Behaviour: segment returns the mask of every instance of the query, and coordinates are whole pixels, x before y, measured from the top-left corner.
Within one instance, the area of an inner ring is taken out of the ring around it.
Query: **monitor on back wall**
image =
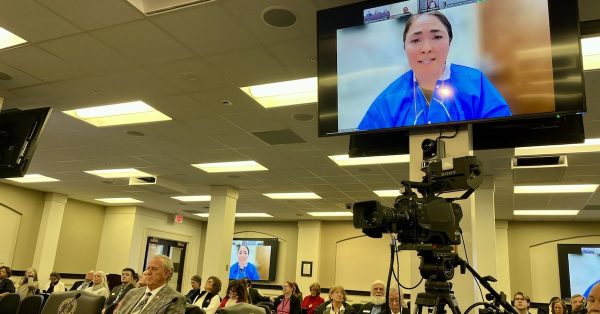
[[[586,299],[591,289],[595,284],[600,283],[600,274],[598,271],[600,268],[600,244],[557,244],[558,253],[559,271],[561,298],[568,299],[573,295],[581,293]]]
[[[277,261],[278,240],[275,238],[235,238],[232,243],[231,252],[231,257],[229,275],[229,279],[237,279],[248,278],[253,281],[275,281]]]
[[[576,3],[557,0],[464,0],[408,1],[375,0],[319,11],[317,16],[318,30],[319,120],[319,132],[321,136],[425,127],[546,116],[585,111],[584,94],[578,26],[578,9]]]

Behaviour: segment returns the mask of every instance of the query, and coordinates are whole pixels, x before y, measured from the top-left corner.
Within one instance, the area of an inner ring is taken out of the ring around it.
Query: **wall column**
[[[508,232],[508,221],[504,220],[496,221],[496,263],[497,275],[496,279],[498,279],[497,286],[497,291],[503,291],[510,299],[512,296],[510,273],[509,253]]]
[[[235,221],[236,205],[239,194],[238,190],[229,186],[211,186],[211,198],[207,228],[203,262],[202,275],[203,281],[212,276],[218,276],[224,283],[228,282],[231,253],[231,248]]]
[[[321,221],[304,221],[300,220],[298,223],[298,243],[297,250],[296,273],[296,281],[301,291],[303,291],[305,296],[309,294],[309,285],[319,281],[319,255],[321,239]],[[302,262],[304,261],[312,262],[312,275],[307,277],[302,276]]]
[[[495,221],[495,215],[494,198],[495,188],[493,176],[485,176],[482,184],[477,190],[475,194],[476,212],[476,219],[477,223],[473,235],[477,240],[476,245],[475,254],[471,261],[472,266],[475,267],[478,273],[483,276],[490,275],[498,279],[498,273],[496,255],[496,233],[491,231],[496,230]],[[497,283],[490,283],[496,289]]]
[[[38,272],[38,277],[43,280],[49,277],[49,275],[54,269],[54,265],[63,217],[65,206],[67,202],[67,196],[63,194],[51,193],[47,193],[46,196],[38,235],[34,255],[33,266]]]
[[[106,207],[103,227],[101,236],[97,263],[95,269],[104,271],[107,273],[112,273],[119,274],[124,267],[132,267],[140,274],[143,270],[137,269],[136,265],[140,264],[139,256],[135,255],[132,246],[133,233],[137,210],[136,206],[115,206],[113,207]]]

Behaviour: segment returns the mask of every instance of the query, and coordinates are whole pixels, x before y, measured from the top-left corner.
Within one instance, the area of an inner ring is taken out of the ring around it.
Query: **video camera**
[[[478,159],[473,156],[454,158],[445,158],[444,142],[440,139],[434,140],[427,139],[422,143],[423,155],[423,161],[421,169],[425,174],[422,182],[402,181],[402,193],[397,198],[393,208],[387,207],[374,200],[355,203],[353,207],[353,223],[355,228],[361,229],[365,235],[375,238],[381,238],[383,233],[397,233],[399,242],[405,245],[413,245],[415,250],[433,246],[437,247],[460,244],[460,234],[461,230],[459,224],[463,216],[461,207],[453,201],[468,198],[482,182],[481,170],[482,166]],[[459,198],[441,198],[440,194],[458,191],[465,191]],[[417,190],[423,196],[419,198],[413,189]]]

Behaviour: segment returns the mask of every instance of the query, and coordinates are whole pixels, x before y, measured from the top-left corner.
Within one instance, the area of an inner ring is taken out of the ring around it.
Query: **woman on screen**
[[[237,262],[230,267],[229,279],[242,279],[246,277],[252,280],[260,280],[259,275],[256,268],[253,264],[248,262],[248,259],[250,251],[247,245],[239,245],[237,251]]]
[[[447,58],[453,36],[451,24],[445,16],[437,10],[409,17],[403,35],[405,52],[411,69],[389,85],[372,103],[358,126],[358,130],[367,130],[437,123],[441,123],[511,116],[511,112],[507,103],[481,71],[469,67],[448,63]]]

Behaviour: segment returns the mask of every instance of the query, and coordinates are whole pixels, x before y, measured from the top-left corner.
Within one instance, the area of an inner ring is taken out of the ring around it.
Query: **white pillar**
[[[477,190],[475,195],[476,213],[476,228],[474,235],[476,242],[476,255],[472,258],[471,265],[476,268],[478,273],[482,276],[490,275],[498,279],[498,274],[496,256],[496,235],[494,198],[495,188],[493,176],[485,176],[482,184]],[[496,289],[498,284],[490,283]]]
[[[137,271],[141,273],[142,269],[137,269],[136,265],[140,263],[137,251],[132,249],[132,244],[134,225],[136,218],[137,207],[133,206],[118,206],[114,207],[106,207],[104,220],[99,249],[98,258],[95,269],[102,270],[108,273],[119,274],[124,267],[132,267]]]
[[[67,200],[67,196],[62,194],[52,193],[47,193],[45,197],[45,201],[39,230],[34,255],[33,266],[38,272],[38,276],[43,283],[54,269],[54,265],[61,227],[63,218],[64,210]]]
[[[296,273],[296,283],[299,285],[300,291],[304,291],[309,292],[309,286],[314,282],[318,282],[319,276],[319,255],[321,239],[321,221],[304,221],[298,221],[298,241],[297,250]],[[302,276],[302,262],[308,262],[312,263],[311,269],[312,273],[311,276]]]
[[[497,290],[505,293],[510,298],[512,298],[512,293],[510,275],[509,254],[508,231],[508,222],[505,220],[496,221],[496,255],[497,275],[496,279],[498,279]]]
[[[211,276],[216,276],[226,283],[229,277],[230,258],[235,220],[236,204],[239,194],[238,190],[229,186],[211,186],[211,198],[204,253],[202,273],[202,278],[207,278]]]

